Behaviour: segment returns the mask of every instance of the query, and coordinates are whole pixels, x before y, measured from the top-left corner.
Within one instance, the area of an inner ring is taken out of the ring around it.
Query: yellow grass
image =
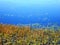
[[[49,31],[47,28],[43,29],[31,29],[30,26],[22,26],[24,27],[19,26],[9,25],[0,24],[0,45],[60,45],[60,29],[57,31],[50,29]]]

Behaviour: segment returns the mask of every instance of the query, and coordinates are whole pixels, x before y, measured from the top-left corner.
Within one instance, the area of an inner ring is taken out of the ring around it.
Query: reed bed
[[[32,28],[29,26],[20,26],[8,25],[0,24],[0,45],[60,45],[60,26],[56,31],[56,29],[52,27],[50,28],[39,28],[41,29]]]

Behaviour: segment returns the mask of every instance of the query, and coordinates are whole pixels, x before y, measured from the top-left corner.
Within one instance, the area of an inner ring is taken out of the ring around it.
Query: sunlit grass
[[[0,24],[0,45],[60,45],[60,28],[59,26],[57,30],[53,27],[52,26],[49,28],[39,28],[41,29],[32,28],[29,26],[20,26],[8,25]]]

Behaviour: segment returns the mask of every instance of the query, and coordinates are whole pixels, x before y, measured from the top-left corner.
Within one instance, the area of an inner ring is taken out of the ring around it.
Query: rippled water
[[[9,24],[31,24],[38,23],[44,25],[52,24],[56,24],[60,25],[60,0],[44,0],[46,1],[42,0],[43,1],[39,0],[41,1],[37,0],[28,0],[30,1],[26,0],[21,0],[23,1],[17,0],[8,0],[10,1],[6,0],[0,0],[0,23]]]

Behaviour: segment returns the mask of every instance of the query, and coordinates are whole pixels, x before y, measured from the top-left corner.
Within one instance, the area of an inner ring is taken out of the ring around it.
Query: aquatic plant
[[[47,27],[38,29],[34,28],[36,29],[31,29],[30,26],[20,26],[8,25],[0,24],[0,45],[58,45],[59,44],[60,45],[60,27],[58,27],[58,30],[55,30],[54,27],[53,27],[45,28]]]

